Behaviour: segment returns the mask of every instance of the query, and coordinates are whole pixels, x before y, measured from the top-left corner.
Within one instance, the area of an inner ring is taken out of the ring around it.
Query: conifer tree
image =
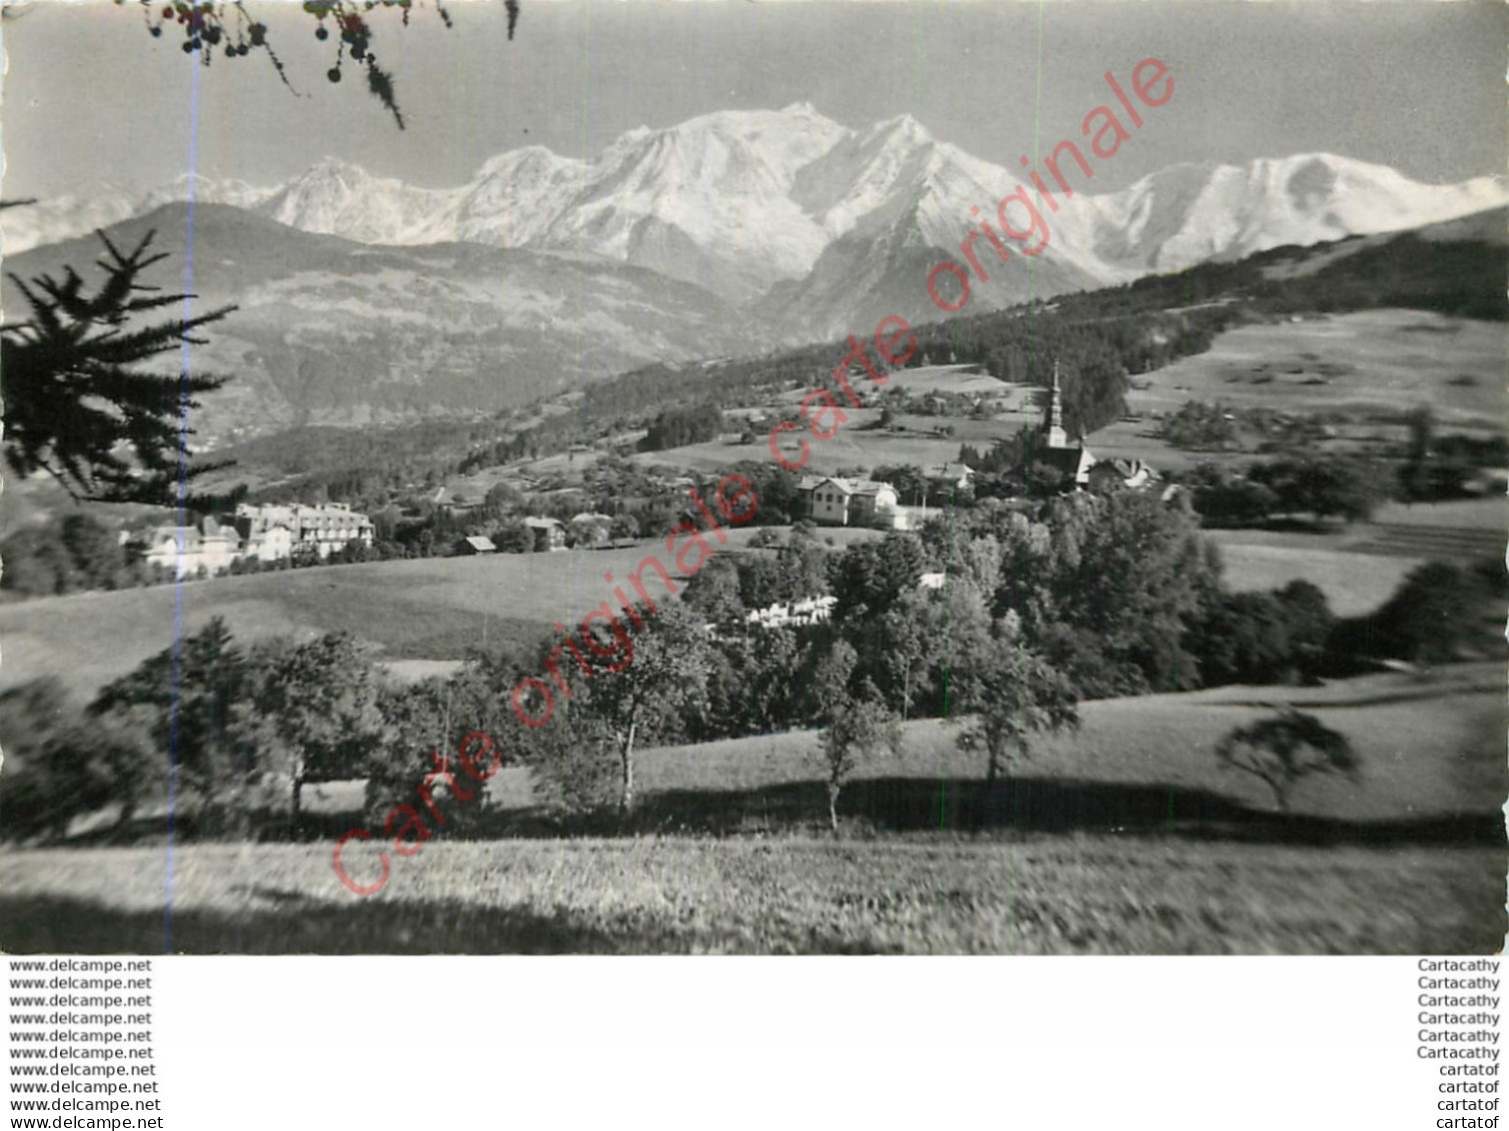
[[[31,310],[28,320],[0,327],[0,395],[4,402],[5,459],[19,475],[48,470],[78,500],[188,506],[187,482],[215,467],[189,468],[187,413],[198,406],[195,395],[218,389],[227,378],[184,371],[173,377],[141,367],[151,358],[205,343],[192,332],[222,319],[236,307],[227,306],[189,317],[140,326],[142,314],[183,304],[192,295],[164,293],[140,281],[144,271],[167,257],[167,253],[149,254],[152,231],[130,252],[123,253],[100,231],[107,254],[98,261],[107,278],[93,291],[72,267],[65,267],[62,279],[43,274],[27,282],[10,275]]]

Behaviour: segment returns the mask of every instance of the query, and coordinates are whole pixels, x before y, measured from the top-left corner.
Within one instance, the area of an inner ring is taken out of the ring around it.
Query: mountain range
[[[446,190],[417,187],[329,158],[279,187],[187,177],[136,200],[123,193],[58,198],[0,212],[6,267],[25,276],[48,264],[93,260],[92,246],[61,243],[120,224],[124,241],[154,226],[166,237],[184,218],[165,206],[194,197],[196,289],[206,291],[206,263],[231,260],[222,296],[242,304],[231,332],[254,354],[276,419],[344,419],[517,402],[520,385],[550,389],[647,360],[676,361],[862,332],[890,313],[918,322],[942,317],[923,286],[932,267],[958,252],[978,206],[987,217],[1024,176],[940,141],[907,115],[854,130],[801,103],[776,111],[722,111],[663,129],[629,130],[590,161],[564,157],[537,146],[489,159],[467,184]],[[1043,214],[1051,233],[1041,255],[1004,264],[986,255],[991,280],[975,284],[968,314],[1286,245],[1414,228],[1497,207],[1509,200],[1509,178],[1481,177],[1454,185],[1424,185],[1386,167],[1320,152],[1225,166],[1213,163],[1173,165],[1116,192],[1092,194],[1071,161],[1064,167],[1076,192]],[[383,374],[375,399],[339,394],[342,351]]]
[[[233,206],[195,203],[191,261],[187,204],[170,204],[105,229],[116,247],[133,247],[152,232],[154,249],[170,254],[149,280],[164,289],[192,290],[194,313],[229,304],[238,309],[201,333],[207,344],[193,347],[195,370],[234,376],[222,390],[207,396],[194,424],[202,441],[305,424],[351,425],[483,412],[524,404],[659,359],[674,360],[760,351],[769,344],[738,311],[703,289],[633,266],[595,257],[571,257],[461,243],[384,248],[298,230]],[[45,245],[7,261],[2,300],[9,320],[18,321],[27,307],[12,280],[85,268],[101,256],[99,240],[92,236]],[[164,355],[162,364],[172,371],[177,355]]]

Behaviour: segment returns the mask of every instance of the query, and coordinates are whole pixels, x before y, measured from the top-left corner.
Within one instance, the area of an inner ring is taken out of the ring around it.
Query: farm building
[[[469,536],[461,539],[456,543],[456,554],[464,556],[469,556],[494,553],[498,547],[486,536]]]

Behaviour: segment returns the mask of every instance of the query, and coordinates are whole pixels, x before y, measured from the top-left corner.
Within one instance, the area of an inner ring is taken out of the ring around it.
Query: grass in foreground
[[[1180,954],[1203,953],[1491,953],[1502,944],[1504,850],[1319,850],[1099,835],[992,843],[958,839],[884,841],[639,839],[428,844],[418,857],[394,861],[395,876],[380,895],[362,900],[341,888],[330,868],[329,845],[189,846],[176,851],[171,950],[195,953],[815,953]],[[163,850],[16,851],[0,859],[0,946],[10,952],[161,953],[165,946]]]

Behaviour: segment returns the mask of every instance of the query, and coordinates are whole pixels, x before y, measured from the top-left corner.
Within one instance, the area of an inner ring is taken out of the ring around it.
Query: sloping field
[[[978,757],[958,752],[953,729],[932,720],[909,725],[901,757],[872,766],[844,792],[845,840],[811,835],[825,804],[810,733],[647,751],[641,761],[645,817],[667,833],[684,826],[705,835],[427,842],[415,858],[390,857],[393,878],[379,894],[362,900],[341,887],[331,866],[331,844],[178,845],[173,856],[172,949],[189,952],[314,953],[684,952],[1175,953],[1493,953],[1504,938],[1502,806],[1506,785],[1501,667],[1469,664],[1424,678],[1390,674],[1304,689],[1236,689],[1085,704],[1082,731],[1046,743],[984,802]],[[164,849],[147,847],[12,851],[0,856],[0,948],[12,952],[160,952],[164,942]],[[1209,750],[1220,733],[1280,700],[1297,702],[1352,738],[1364,760],[1360,783],[1318,781],[1300,787],[1294,817],[1276,819],[1260,784],[1220,772]],[[363,881],[379,872],[379,840],[351,845],[344,862]],[[521,774],[508,771],[508,790],[518,804]]]
[[[1327,596],[1333,611],[1342,616],[1361,615],[1382,604],[1410,571],[1427,560],[1446,560],[1463,566],[1479,559],[1503,560],[1509,533],[1509,499],[1495,497],[1443,503],[1406,505],[1392,502],[1378,509],[1373,522],[1353,524],[1324,533],[1258,530],[1212,530],[1205,536],[1221,547],[1227,586],[1238,591],[1268,590],[1301,578],[1319,586]]]
[[[1509,499],[1501,495],[1484,498],[1425,504],[1410,504],[1390,502],[1378,508],[1373,517],[1374,522],[1388,525],[1487,531],[1501,537],[1509,537]]]
[[[918,367],[898,370],[890,374],[884,389],[900,389],[911,395],[922,395],[933,392],[954,395],[1003,395],[1014,387],[980,370],[980,365],[956,364]]]
[[[1311,712],[1351,740],[1364,766],[1357,782],[1319,776],[1300,785],[1292,801],[1296,815],[1365,837],[1371,825],[1497,814],[1509,793],[1504,734],[1509,733],[1501,667],[1477,662],[1421,674],[1387,673],[1330,682],[1321,687],[1239,687],[1083,703],[1081,729],[1035,742],[1031,756],[1011,767],[1024,808],[994,823],[1104,831],[1111,828],[1167,830],[1185,823],[1232,826],[1272,817],[1273,799],[1261,781],[1220,768],[1212,751],[1223,734],[1289,703]],[[649,826],[674,829],[681,823],[725,831],[765,832],[818,828],[827,812],[816,732],[795,732],[642,750],[636,762],[636,781]],[[984,756],[958,748],[959,724],[930,719],[906,723],[901,753],[860,767],[843,808],[859,821],[916,830],[957,827],[979,801]],[[492,781],[491,796],[504,809],[529,809],[535,802],[527,771],[509,766]],[[351,813],[362,806],[360,783],[328,783],[311,788],[310,810]]]
[[[216,615],[223,616],[239,639],[252,640],[280,634],[305,638],[324,632],[347,630],[378,647],[383,660],[460,660],[475,646],[507,640],[531,642],[549,631],[556,620],[572,624],[611,595],[616,583],[635,596],[625,579],[649,555],[657,555],[675,577],[681,576],[664,543],[646,540],[632,546],[600,550],[517,555],[505,554],[331,566],[112,592],[94,592],[0,604],[0,690],[53,674],[82,698],[171,644],[175,636],[195,633]],[[821,530],[820,541],[836,548],[880,536],[875,530]],[[727,551],[746,547],[756,528],[727,529]],[[665,592],[653,567],[645,575],[645,587],[653,599]],[[407,679],[425,669],[397,669]]]
[[[1089,828],[1124,804],[1128,825],[1147,819],[1145,788],[1154,789],[1157,820],[1179,821],[1178,800],[1182,795],[1198,806],[1216,798],[1260,812],[1273,806],[1263,783],[1219,768],[1212,749],[1227,730],[1267,714],[1274,704],[1293,703],[1350,737],[1364,765],[1360,782],[1319,777],[1300,786],[1294,797],[1295,813],[1333,821],[1376,822],[1465,813],[1496,814],[1509,794],[1509,768],[1505,764],[1506,712],[1502,666],[1468,663],[1424,675],[1393,673],[1330,682],[1321,688],[1274,687],[1213,689],[1199,692],[1086,702],[1079,732],[1043,739],[1012,773],[1033,782],[1074,783],[1081,791],[1065,793],[1057,821],[1071,820],[1078,804]],[[813,819],[823,815],[816,734],[791,733],[645,751],[636,778],[647,795],[707,792],[749,794],[748,817],[758,827],[760,793],[783,783],[810,782]],[[958,727],[934,719],[907,723],[901,756],[868,764],[861,776],[870,780],[911,779],[938,793],[931,811],[933,827],[950,823],[946,782],[963,783],[983,777],[983,756],[957,749]],[[781,813],[779,798],[766,796],[772,819]]]
[[[487,640],[532,639],[548,630],[557,617],[570,624],[612,594],[605,571],[621,581],[648,554],[656,554],[674,574],[676,564],[664,545],[646,544],[609,550],[402,561],[323,567],[112,592],[30,600],[0,606],[0,687],[11,687],[46,674],[56,675],[82,696],[171,645],[176,633],[191,635],[217,614],[224,617],[237,637],[247,640],[282,634],[304,637],[344,629],[378,646],[386,657],[397,659],[453,659]],[[652,597],[664,592],[652,568],[645,582]]]
[[[831,440],[817,441],[806,431],[782,433],[778,438],[783,458],[793,465],[802,463],[800,440],[808,443],[807,460],[799,467],[803,474],[829,475],[857,467],[869,471],[884,465],[910,465],[923,467],[957,460],[962,442],[988,445],[994,437],[1008,437],[1016,431],[1015,423],[988,423],[970,430],[971,440],[959,435],[947,438],[857,430],[866,418],[879,417],[874,410],[850,410],[850,419]],[[744,460],[772,460],[766,433],[753,446],[713,441],[663,451],[636,454],[633,459],[646,467],[663,466],[702,472],[713,472]],[[944,418],[935,418],[939,426],[952,422]]]
[[[1509,417],[1509,392],[1502,373],[1506,333],[1502,324],[1459,319],[1422,311],[1377,310],[1242,327],[1218,334],[1210,350],[1137,378],[1127,398],[1128,411],[1145,419],[1116,422],[1088,437],[1087,444],[1098,457],[1140,458],[1163,470],[1180,470],[1202,462],[1249,463],[1254,453],[1185,451],[1173,448],[1151,434],[1158,427],[1151,414],[1171,414],[1191,400],[1295,413],[1342,413],[1365,421],[1430,405],[1441,428],[1501,434]],[[1395,430],[1378,425],[1362,430],[1369,434]]]
[[[1417,546],[1411,556],[1409,547],[1378,542],[1374,551],[1335,549],[1322,536],[1286,535],[1276,545],[1262,539],[1263,532],[1239,531],[1211,531],[1206,535],[1221,547],[1224,581],[1229,589],[1239,592],[1265,591],[1282,587],[1295,580],[1305,580],[1322,589],[1335,615],[1358,616],[1377,608],[1389,598],[1406,575],[1426,558]]]
[[[1371,524],[1359,541],[1351,544],[1350,548],[1357,553],[1393,555],[1397,557],[1409,555],[1460,562],[1482,557],[1503,558],[1506,539],[1502,532],[1466,528],[1434,527],[1405,524]]]

